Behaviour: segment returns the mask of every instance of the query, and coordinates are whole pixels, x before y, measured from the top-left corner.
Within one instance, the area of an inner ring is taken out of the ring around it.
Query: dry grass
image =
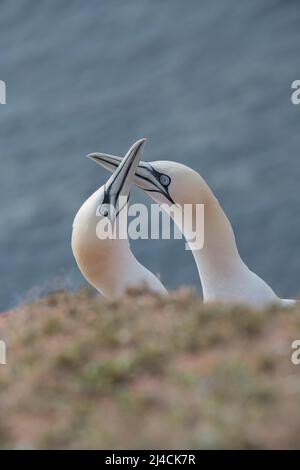
[[[167,299],[162,299],[146,293],[131,293],[120,302],[106,302],[86,291],[75,294],[56,293],[36,303],[23,306],[7,315],[0,316],[0,339],[6,340],[8,365],[0,367],[0,448],[172,448],[176,449],[215,448],[300,448],[300,368],[291,364],[291,341],[300,338],[300,307],[289,310],[274,308],[264,312],[255,312],[241,307],[205,306],[189,293],[182,291]]]

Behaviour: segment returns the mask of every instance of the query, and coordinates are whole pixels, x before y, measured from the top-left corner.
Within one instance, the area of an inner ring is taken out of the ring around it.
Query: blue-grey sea
[[[0,105],[0,277],[0,310],[6,310],[26,300],[32,300],[54,289],[66,288],[72,290],[85,283],[76,266],[70,247],[71,224],[80,204],[109,176],[104,170],[85,158],[86,153],[98,151],[123,155],[134,141],[142,137],[149,138],[144,155],[146,160],[168,159],[183,162],[201,173],[219,198],[234,227],[240,251],[247,264],[265,279],[281,295],[286,297],[300,294],[300,107],[291,103],[291,82],[300,78],[300,5],[298,0],[253,0],[246,2],[238,0],[86,0],[0,0],[0,77],[7,85],[7,105]],[[184,250],[184,241],[138,241],[131,244],[136,256],[155,273],[159,273],[170,290],[182,285],[200,286],[191,254]],[[131,200],[145,200],[136,189]]]

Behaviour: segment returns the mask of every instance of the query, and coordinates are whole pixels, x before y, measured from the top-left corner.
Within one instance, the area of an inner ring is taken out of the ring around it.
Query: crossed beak
[[[114,167],[114,171],[110,178],[105,185],[105,192],[104,199],[102,203],[107,205],[114,209],[118,213],[121,211],[120,202],[122,198],[127,202],[133,185],[133,181],[135,173],[140,161],[145,143],[146,143],[146,139],[140,139],[131,147],[123,159],[120,159],[121,163],[116,167]]]
[[[135,174],[133,178],[133,184],[139,188],[146,192],[153,193],[159,193],[163,195],[171,204],[175,204],[169,193],[168,189],[160,183],[159,174],[151,164],[146,162],[140,161],[138,166],[136,167]],[[123,159],[120,157],[103,153],[92,153],[86,156],[88,158],[95,161],[99,165],[112,172],[113,172],[122,165],[124,161],[127,156]],[[141,139],[144,141],[146,139]]]

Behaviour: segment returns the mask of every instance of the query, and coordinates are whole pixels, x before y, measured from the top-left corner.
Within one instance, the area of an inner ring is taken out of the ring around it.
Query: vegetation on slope
[[[263,312],[256,312],[242,307],[206,306],[190,293],[183,291],[163,299],[144,292],[132,292],[119,302],[107,302],[85,290],[74,294],[58,292],[35,303],[22,306],[6,315],[0,316],[0,338],[7,343],[7,365],[0,367],[0,448],[146,448],[189,448],[300,448],[300,367],[291,364],[291,342],[300,338],[300,307],[287,310],[273,308]]]

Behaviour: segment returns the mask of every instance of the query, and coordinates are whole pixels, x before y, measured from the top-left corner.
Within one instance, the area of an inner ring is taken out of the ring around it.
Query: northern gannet
[[[202,249],[192,250],[199,274],[202,287],[204,302],[215,301],[244,304],[260,308],[277,303],[286,306],[294,304],[295,300],[280,299],[266,282],[248,268],[239,255],[233,230],[229,221],[215,196],[205,181],[197,172],[182,164],[170,161],[156,161],[152,162],[140,162],[134,180],[134,184],[149,194],[154,201],[162,206],[174,218],[174,222],[177,223],[172,211],[168,211],[175,204],[182,207],[187,204],[204,204],[204,245]],[[123,160],[117,156],[100,153],[93,153],[86,156],[112,172]],[[190,237],[183,227],[183,234],[188,241]]]
[[[86,200],[77,213],[73,222],[72,239],[71,243],[74,256],[81,272],[88,282],[107,298],[115,298],[120,296],[130,287],[144,286],[157,293],[165,294],[166,290],[157,277],[147,269],[139,263],[131,251],[128,238],[110,238],[105,235],[99,239],[99,222],[104,220],[112,223],[116,223],[124,207],[120,207],[120,199],[128,199],[133,183],[134,174],[139,163],[146,139],[141,139],[132,146],[107,183],[99,189]],[[126,222],[126,235],[127,233],[127,220]]]

